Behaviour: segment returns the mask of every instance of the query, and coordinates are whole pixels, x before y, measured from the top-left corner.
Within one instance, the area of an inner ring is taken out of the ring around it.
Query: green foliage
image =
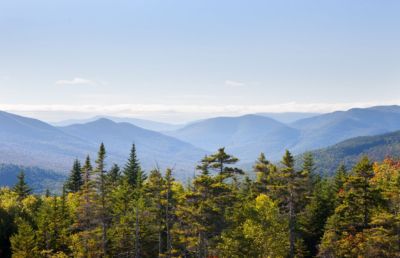
[[[127,180],[130,185],[135,186],[138,178],[138,176],[141,170],[139,162],[137,158],[136,149],[135,144],[132,144],[132,146],[129,158],[127,163],[123,171],[124,177],[126,177]]]
[[[368,158],[362,158],[349,173],[342,164],[333,177],[318,177],[315,172],[317,168],[312,154],[305,154],[301,168],[295,168],[295,161],[289,150],[285,153],[279,166],[272,165],[262,153],[253,166],[256,177],[242,177],[243,171],[234,166],[239,160],[221,148],[215,153],[204,157],[197,167],[199,173],[186,187],[175,180],[171,168],[163,172],[157,169],[151,171],[147,176],[141,168],[133,145],[130,157],[122,173],[116,164],[107,171],[105,146],[100,146],[94,169],[88,155],[82,167],[76,159],[70,175],[61,194],[53,196],[49,193],[42,196],[33,195],[22,173],[15,188],[0,188],[0,257],[98,257],[316,257],[400,257],[400,161],[388,159],[381,163],[372,164]]]
[[[25,220],[21,218],[17,219],[18,228],[18,233],[10,237],[11,246],[13,253],[13,257],[21,258],[30,257],[39,257],[38,252],[36,241],[36,236],[35,231],[31,225]]]
[[[69,178],[68,178],[66,183],[65,186],[67,192],[78,192],[81,188],[83,184],[82,173],[81,165],[78,159],[76,159],[71,170]]]
[[[17,194],[20,200],[21,200],[27,197],[32,191],[32,190],[27,184],[25,181],[25,175],[24,171],[21,171],[19,175],[17,176],[18,180],[16,184],[13,189]]]

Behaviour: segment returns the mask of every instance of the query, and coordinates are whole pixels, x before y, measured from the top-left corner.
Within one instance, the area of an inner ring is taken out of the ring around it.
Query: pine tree
[[[65,185],[66,189],[67,192],[71,192],[75,193],[79,191],[81,188],[83,184],[82,173],[81,165],[78,159],[76,159],[71,170],[70,175]]]
[[[165,222],[166,244],[166,255],[167,257],[171,257],[172,253],[172,242],[171,229],[173,225],[173,206],[174,208],[173,199],[174,199],[173,194],[172,187],[174,179],[173,179],[172,175],[172,171],[171,169],[167,169],[164,180],[165,182],[165,188],[164,192],[165,198],[164,197],[165,215]]]
[[[265,153],[261,153],[254,166],[253,167],[254,172],[256,173],[255,190],[256,194],[266,193],[267,192],[267,188],[270,178],[270,168],[271,164],[270,163],[266,158],[264,154]]]
[[[110,228],[110,237],[112,253],[112,257],[125,257],[129,258],[134,256],[135,231],[133,230],[135,223],[135,218],[134,214],[135,200],[134,190],[132,186],[127,182],[129,181],[125,178],[112,190],[110,199],[111,203],[111,219],[112,225]]]
[[[184,207],[185,210],[181,216],[188,220],[184,223],[190,228],[190,235],[185,238],[193,240],[187,244],[187,248],[198,257],[206,257],[210,255],[214,255],[215,249],[218,241],[217,238],[228,225],[227,217],[232,213],[236,199],[233,193],[233,187],[225,182],[225,179],[232,178],[238,173],[243,172],[235,167],[226,166],[237,163],[238,159],[226,153],[222,147],[217,153],[205,157],[201,160],[201,164],[197,167],[202,173],[193,179],[191,191],[187,192],[185,197],[187,202],[191,204],[189,207]],[[211,168],[218,172],[217,176],[212,176],[208,173]]]
[[[140,168],[139,169],[137,176],[136,183],[134,190],[135,202],[135,227],[134,225],[135,233],[135,244],[134,246],[135,250],[134,257],[137,258],[141,257],[142,250],[141,249],[142,245],[141,228],[141,218],[143,213],[144,205],[144,195],[143,184],[146,177]]]
[[[149,250],[150,256],[156,256],[160,257],[164,254],[166,249],[165,230],[165,225],[164,221],[165,217],[165,211],[163,199],[163,194],[165,182],[163,177],[158,169],[153,169],[155,170],[150,171],[148,179],[144,186],[145,197],[146,195],[149,217],[149,223],[148,227],[150,231],[150,236],[147,242],[146,249]]]
[[[18,174],[17,178],[18,180],[16,184],[13,189],[17,194],[20,201],[21,200],[25,198],[32,192],[32,190],[25,181],[25,175],[24,171],[22,171]]]
[[[98,213],[100,224],[101,222],[102,238],[101,244],[102,248],[102,256],[108,256],[108,251],[107,247],[108,243],[107,233],[109,221],[109,214],[107,205],[108,191],[106,181],[106,175],[105,164],[106,152],[105,147],[103,143],[101,143],[98,153],[98,156],[95,162],[96,163],[96,167],[94,171],[96,176],[96,185],[97,191],[99,195],[99,213]]]
[[[325,226],[328,218],[333,214],[335,207],[335,196],[336,194],[333,188],[331,181],[326,179],[322,179],[316,182],[311,195],[307,204],[304,209],[299,216],[300,231],[305,243],[307,250],[308,255],[314,257],[317,253],[317,248],[323,235]]]
[[[334,179],[334,186],[336,193],[343,190],[344,184],[346,182],[347,178],[347,172],[346,168],[344,164],[341,164],[338,168],[335,174]]]
[[[109,185],[110,183],[111,187],[115,187],[120,183],[121,177],[121,172],[119,166],[117,164],[113,164],[113,165],[109,171],[107,175],[107,180]]]
[[[128,181],[129,184],[134,187],[136,184],[138,178],[138,174],[139,174],[141,170],[139,162],[137,158],[136,152],[136,148],[135,144],[132,144],[132,146],[129,158],[127,163],[123,171],[124,177],[126,177]]]
[[[82,257],[80,256],[87,257],[100,256],[102,252],[101,245],[101,236],[99,240],[97,227],[98,228],[99,223],[98,216],[99,207],[98,209],[98,198],[96,190],[96,185],[93,179],[93,168],[89,157],[88,155],[82,168],[84,182],[82,189],[79,193],[79,204],[76,210],[76,220],[74,224],[74,231],[77,232],[73,238],[73,252],[75,256]]]
[[[318,181],[319,181],[320,177],[315,174],[315,164],[313,154],[309,152],[307,152],[303,157],[302,172],[303,176],[305,179],[307,195],[311,195],[313,191],[314,184]]]
[[[273,172],[273,184],[270,185],[271,193],[278,201],[279,204],[287,215],[289,224],[289,242],[290,244],[289,257],[295,257],[296,252],[300,252],[300,249],[296,250],[296,243],[298,243],[298,231],[297,218],[301,208],[305,196],[306,188],[306,178],[302,171],[296,171],[294,167],[294,159],[291,153],[287,149],[281,161],[282,167],[276,171]]]
[[[370,225],[372,216],[372,211],[379,205],[380,201],[379,192],[375,189],[371,183],[374,173],[372,168],[372,164],[367,157],[363,157],[353,169],[345,182],[343,191],[339,192],[341,203],[336,207],[335,212],[329,219],[327,227],[323,237],[320,251],[320,255],[331,255],[343,257],[352,257],[360,253],[364,252],[365,245],[364,230],[368,229]]]
[[[36,244],[36,237],[35,232],[31,225],[25,220],[20,217],[17,221],[18,233],[10,237],[11,246],[13,254],[13,257],[19,258],[30,257],[34,258],[39,256]]]
[[[213,154],[208,157],[205,157],[208,159],[203,159],[203,162],[208,163],[210,168],[214,169],[215,170],[219,173],[219,177],[223,180],[229,178],[231,178],[237,175],[240,175],[244,174],[243,170],[239,169],[235,167],[230,167],[226,165],[236,164],[239,160],[239,159],[233,156],[228,154],[225,152],[225,148],[220,148],[217,152]]]

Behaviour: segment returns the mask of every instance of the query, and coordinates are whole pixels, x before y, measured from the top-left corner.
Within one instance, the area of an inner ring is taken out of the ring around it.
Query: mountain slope
[[[64,174],[68,172],[75,158],[83,159],[88,154],[95,158],[100,143],[105,142],[108,157],[107,161],[109,165],[115,162],[122,165],[126,162],[132,143],[136,142],[139,159],[146,170],[153,168],[158,164],[162,168],[175,166],[182,173],[184,169],[192,171],[196,162],[204,156],[207,152],[184,142],[162,134],[137,127],[128,123],[116,123],[106,119],[101,119],[90,123],[59,128],[52,126],[41,121],[11,114],[4,112],[0,112],[0,163],[7,163],[25,166],[32,166],[55,171]]]
[[[239,117],[221,117],[209,119],[194,123],[173,132],[169,132],[169,135],[190,143],[201,148],[211,151],[215,151],[218,147],[226,147],[228,152],[238,156],[243,161],[254,160],[262,150],[269,156],[273,158],[280,156],[286,148],[291,148],[297,140],[299,136],[298,131],[289,127],[282,123],[266,117],[254,115],[246,115]]]
[[[59,129],[38,120],[24,117],[4,112],[0,112],[0,163],[10,163],[27,166],[37,166],[58,171],[63,171],[68,169],[74,157],[81,157],[88,153],[95,153],[96,147],[87,143],[82,139],[69,135]]]
[[[145,119],[133,118],[122,117],[106,116],[97,116],[92,118],[84,119],[74,119],[68,120],[52,123],[52,124],[56,126],[63,127],[76,124],[83,124],[95,121],[104,118],[118,123],[123,122],[129,123],[142,128],[145,129],[159,132],[164,131],[170,131],[180,129],[185,125],[177,124],[172,124],[154,121]]]
[[[316,165],[320,173],[325,173],[332,174],[337,168],[338,164],[343,163],[345,164],[347,168],[351,168],[363,155],[367,155],[372,161],[380,161],[389,156],[400,158],[400,131],[390,133],[381,135],[373,136],[358,137],[344,141],[330,147],[310,152],[315,156]]]
[[[285,112],[281,113],[259,113],[255,114],[258,115],[268,117],[280,122],[285,123],[285,124],[292,123],[301,119],[304,119],[317,116],[321,114],[319,113],[312,113],[294,112]]]
[[[204,156],[207,152],[191,145],[187,143],[163,134],[138,127],[128,123],[116,123],[105,118],[84,124],[78,124],[59,128],[64,132],[70,135],[84,139],[90,143],[98,145],[102,142],[104,143],[108,152],[114,156],[127,158],[132,144],[135,143],[139,159],[145,168],[154,168],[157,164],[163,167],[169,166],[172,167],[175,165],[179,168],[192,168],[196,162]]]
[[[300,120],[289,125],[301,131],[301,136],[300,140],[293,149],[293,151],[298,153],[306,150],[320,148],[334,144],[344,140],[359,136],[370,136],[400,130],[400,106],[382,106],[378,107],[375,107],[363,109],[353,109],[346,111],[340,111]]]
[[[24,171],[26,181],[35,193],[44,193],[48,189],[53,193],[58,192],[62,189],[62,185],[66,177],[65,176],[50,170],[43,169],[36,167],[29,167],[19,166],[12,164],[0,164],[0,186],[6,186],[13,187],[17,182],[17,175],[22,171]]]

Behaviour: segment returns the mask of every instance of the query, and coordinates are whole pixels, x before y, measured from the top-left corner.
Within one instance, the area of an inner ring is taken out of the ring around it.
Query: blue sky
[[[30,115],[48,120],[59,120],[75,117],[86,117],[99,114],[142,117],[165,121],[178,122],[202,117],[268,111],[302,111],[325,112],[337,109],[380,104],[400,104],[400,1],[392,0],[294,0],[258,1],[158,0],[129,1],[71,0],[2,0],[0,4],[0,109]]]

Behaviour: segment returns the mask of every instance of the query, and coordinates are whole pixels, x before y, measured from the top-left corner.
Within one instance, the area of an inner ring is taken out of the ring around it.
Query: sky
[[[129,116],[176,123],[205,117],[263,112],[325,112],[377,105],[400,104],[400,1],[394,0],[278,0],[274,1],[236,0],[106,0],[0,0],[0,109],[52,121],[101,115]]]

